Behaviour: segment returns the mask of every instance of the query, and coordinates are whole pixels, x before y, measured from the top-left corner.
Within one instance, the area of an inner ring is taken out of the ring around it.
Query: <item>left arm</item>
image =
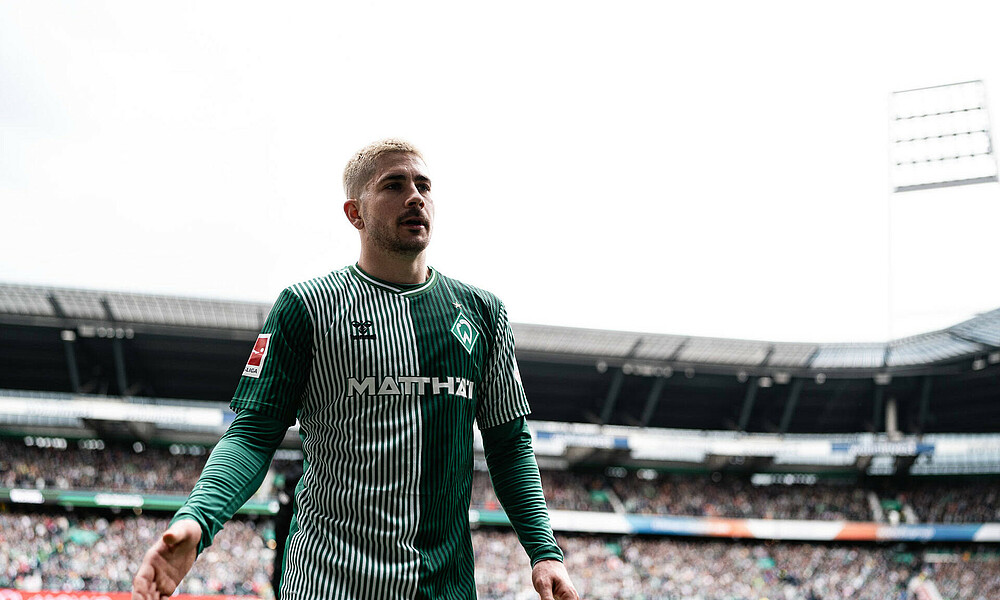
[[[496,494],[532,563],[532,584],[542,600],[579,600],[578,595],[562,563],[563,555],[556,542],[550,525],[537,466],[531,446],[531,438],[524,416],[530,412],[516,360],[514,339],[505,308],[495,297],[489,296],[490,311],[495,319],[492,342],[481,396],[478,403],[476,419],[482,433],[487,464]]]
[[[579,598],[562,563],[563,554],[556,542],[550,525],[537,466],[531,446],[531,437],[524,416],[482,431],[486,459],[495,492],[532,564],[532,583],[542,600],[575,600]]]

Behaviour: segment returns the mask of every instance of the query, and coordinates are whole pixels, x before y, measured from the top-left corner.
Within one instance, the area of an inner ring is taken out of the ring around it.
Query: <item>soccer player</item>
[[[514,354],[514,342],[504,306],[494,295],[445,276],[425,264],[435,216],[428,170],[418,149],[400,140],[382,140],[359,151],[344,171],[345,215],[361,236],[361,251],[358,263],[285,289],[276,301],[255,344],[231,404],[237,416],[212,453],[197,484],[165,533],[146,553],[133,582],[132,599],[160,600],[173,592],[195,560],[235,511],[257,490],[288,427],[299,419],[305,469],[294,494],[294,514],[284,551],[279,598],[302,600],[472,599],[476,596],[468,515],[473,465],[473,420],[479,426],[494,488],[532,565],[532,584],[542,600],[578,600],[551,529],[524,416],[529,412]]]

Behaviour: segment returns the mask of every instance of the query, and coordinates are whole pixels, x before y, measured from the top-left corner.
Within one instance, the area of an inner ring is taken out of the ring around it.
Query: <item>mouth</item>
[[[428,220],[421,217],[412,216],[400,220],[400,225],[413,230],[426,229],[428,228],[429,224]]]

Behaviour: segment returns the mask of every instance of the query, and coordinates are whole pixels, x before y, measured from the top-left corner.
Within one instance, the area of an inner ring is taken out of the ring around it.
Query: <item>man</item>
[[[238,416],[212,453],[197,485],[160,540],[147,552],[134,580],[132,599],[160,599],[171,594],[201,552],[230,517],[257,489],[288,426],[299,418],[305,470],[296,489],[293,520],[284,551],[284,569],[279,592],[281,599],[475,599],[473,560],[468,520],[473,458],[473,419],[479,426],[494,487],[532,564],[532,583],[542,600],[578,599],[551,530],[524,417],[529,411],[514,356],[513,339],[504,306],[491,294],[446,277],[427,266],[425,253],[435,224],[431,182],[419,150],[404,142],[386,139],[366,147],[350,160],[344,172],[345,215],[361,236],[361,255],[357,264],[285,289],[275,304],[256,343],[231,404]]]

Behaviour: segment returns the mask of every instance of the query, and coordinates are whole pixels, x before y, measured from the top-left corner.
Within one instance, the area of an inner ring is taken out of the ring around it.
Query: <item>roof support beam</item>
[[[883,412],[885,400],[884,393],[884,386],[876,385],[874,395],[874,402],[872,420],[872,424],[873,428],[876,433],[882,430],[884,427],[882,426]]]
[[[127,384],[127,380],[125,368],[124,355],[121,338],[115,337],[112,341],[116,375],[119,395],[126,396]]]
[[[739,419],[738,426],[738,431],[746,431],[748,421],[754,405],[758,387],[756,377],[750,377],[747,382],[747,388],[744,400]]]
[[[916,433],[920,434],[924,432],[925,426],[928,419],[932,387],[932,380],[931,376],[925,376],[922,382],[917,430]]]
[[[76,357],[75,346],[75,342],[76,336],[74,331],[65,329],[62,333],[62,337],[67,363],[67,367],[72,389],[74,393],[80,393],[81,388],[78,365]]]
[[[623,383],[624,375],[623,370],[619,369],[615,371],[601,414],[601,424],[607,424],[609,421],[614,409]]]
[[[789,392],[789,397],[786,403],[779,429],[779,433],[787,433],[789,426],[797,404],[805,380],[801,378],[796,378],[792,380]]]
[[[661,394],[666,382],[666,377],[657,377],[649,394],[644,408],[640,422],[640,426],[647,427],[659,402]]]
[[[60,303],[57,299],[54,294],[50,293],[47,295],[47,299],[50,305],[53,309],[55,315],[63,319],[68,318]]]

